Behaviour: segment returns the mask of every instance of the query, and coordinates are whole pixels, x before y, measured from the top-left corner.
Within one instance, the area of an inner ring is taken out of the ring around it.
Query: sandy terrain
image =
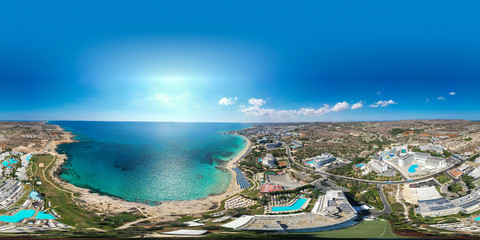
[[[402,199],[411,204],[418,204],[418,198],[416,194],[417,189],[411,189],[409,188],[409,184],[403,184],[405,185],[400,185],[402,186],[400,194],[401,198]]]
[[[219,206],[221,201],[230,196],[237,194],[240,190],[239,186],[236,184],[234,171],[230,169],[235,166],[247,153],[250,149],[250,141],[246,138],[247,143],[245,148],[226,165],[226,169],[232,173],[232,179],[228,188],[224,193],[210,196],[206,198],[194,200],[182,201],[164,201],[160,206],[151,206],[146,204],[134,202],[130,202],[106,196],[102,196],[96,193],[92,193],[87,189],[80,188],[54,177],[55,182],[70,191],[80,193],[80,197],[75,197],[78,204],[88,209],[95,209],[101,212],[112,213],[118,213],[135,209],[141,212],[145,215],[158,220],[169,220],[176,219],[175,215],[190,214],[197,214],[215,209]],[[46,152],[58,157],[49,174],[54,176],[53,172],[63,163],[66,158],[65,154],[58,154],[54,149],[61,143],[73,142],[73,137],[70,133],[71,138],[69,140],[55,141],[47,147]]]

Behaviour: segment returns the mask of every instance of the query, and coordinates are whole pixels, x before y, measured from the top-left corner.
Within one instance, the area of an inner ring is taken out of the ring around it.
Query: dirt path
[[[125,229],[137,223],[148,220],[153,219],[153,217],[148,217],[146,218],[142,218],[135,221],[130,222],[123,225],[115,229]]]
[[[75,192],[59,188],[58,186],[53,183],[46,177],[45,173],[50,166],[54,163],[57,158],[55,155],[54,157],[50,163],[46,166],[44,168],[42,172],[43,177],[45,180],[46,181],[55,188],[61,191],[66,192],[72,195],[72,198],[74,193]]]

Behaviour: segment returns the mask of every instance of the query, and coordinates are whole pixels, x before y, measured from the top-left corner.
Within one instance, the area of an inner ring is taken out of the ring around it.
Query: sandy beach
[[[66,155],[57,153],[56,149],[59,144],[74,142],[72,133],[68,133],[70,138],[66,140],[53,141],[44,151],[57,157],[53,167],[49,171],[55,182],[67,190],[73,193],[80,193],[80,197],[75,197],[76,202],[81,206],[87,209],[96,210],[101,212],[116,213],[135,210],[140,212],[147,216],[157,220],[171,220],[176,219],[178,215],[189,214],[198,214],[216,209],[220,204],[221,201],[240,192],[240,189],[235,180],[235,173],[231,168],[235,166],[250,150],[251,143],[247,138],[242,136],[247,142],[243,150],[228,162],[225,167],[232,175],[229,187],[224,193],[210,196],[201,199],[181,201],[162,201],[162,204],[158,206],[151,206],[143,203],[131,202],[107,196],[103,196],[97,193],[91,193],[88,189],[80,188],[59,179],[54,173],[58,168],[66,159]]]

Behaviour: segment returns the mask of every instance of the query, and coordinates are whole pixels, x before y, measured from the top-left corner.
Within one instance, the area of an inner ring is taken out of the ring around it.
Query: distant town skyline
[[[245,1],[238,3],[223,1],[143,1],[139,2],[120,0],[113,3],[106,1],[47,1],[3,1],[0,5],[0,24],[3,34],[0,44],[0,78],[3,84],[0,99],[0,120],[72,120],[139,121],[225,122],[372,121],[413,119],[457,119],[480,120],[480,108],[478,97],[480,85],[480,16],[477,11],[480,3],[472,1],[452,3],[448,1],[374,1],[362,2],[340,1],[278,1],[273,2]]]

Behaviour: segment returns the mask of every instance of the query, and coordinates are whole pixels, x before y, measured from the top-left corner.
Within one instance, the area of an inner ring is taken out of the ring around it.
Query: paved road
[[[378,184],[377,186],[379,190],[379,194],[382,202],[384,206],[384,209],[381,211],[371,213],[371,215],[378,217],[379,216],[384,214],[388,214],[392,213],[392,211],[391,207],[388,202],[383,191],[383,184]]]
[[[48,134],[50,138],[43,148],[40,152],[34,154],[42,154],[46,152],[49,147],[53,142],[54,141],[54,137],[51,135],[50,131],[49,131],[46,129],[44,129]]]
[[[374,184],[400,184],[416,182],[425,180],[431,178],[436,175],[439,174],[443,173],[449,170],[451,169],[446,169],[440,172],[430,175],[414,179],[397,181],[384,181],[368,180],[355,178],[332,174],[327,172],[316,170],[311,169],[304,166],[298,163],[292,159],[291,155],[291,151],[288,145],[286,145],[286,147],[288,155],[290,161],[300,168],[326,176],[332,177],[349,180]],[[463,159],[461,163],[467,161]]]

